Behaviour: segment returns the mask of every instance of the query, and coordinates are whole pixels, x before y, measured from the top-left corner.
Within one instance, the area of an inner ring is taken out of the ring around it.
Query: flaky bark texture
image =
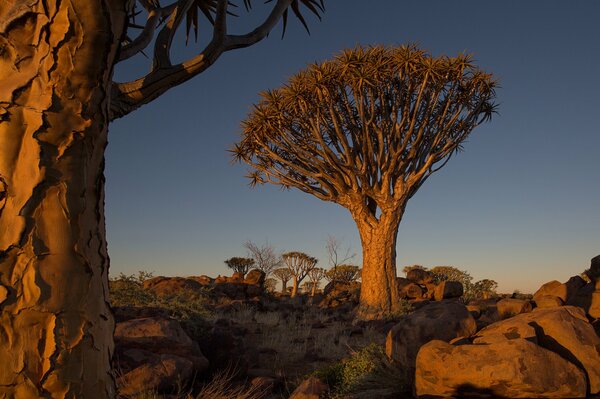
[[[110,81],[118,44],[125,21],[125,2],[121,0],[1,0],[0,8],[0,291],[7,295],[0,295],[0,398],[106,398],[114,396],[114,377],[111,372],[113,320],[108,303],[108,260],[105,236],[103,164],[107,135]]]
[[[361,284],[359,316],[364,319],[376,319],[384,317],[396,311],[399,307],[399,295],[396,283],[396,246],[397,234],[404,207],[381,215],[378,220],[364,220],[359,216],[354,215],[361,239],[363,254],[362,284]]]

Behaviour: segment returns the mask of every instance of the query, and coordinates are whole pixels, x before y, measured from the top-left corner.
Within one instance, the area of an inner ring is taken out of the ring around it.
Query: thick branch
[[[179,85],[185,82],[204,71],[214,63],[223,52],[252,45],[266,37],[280,19],[292,0],[278,0],[270,14],[261,25],[248,34],[239,36],[226,34],[226,1],[219,1],[212,41],[199,54],[184,62],[176,65],[171,65],[169,54],[170,43],[174,34],[190,4],[191,0],[180,0],[171,17],[168,24],[160,32],[155,44],[154,69],[147,75],[134,81],[123,83],[113,83],[112,90],[111,111],[110,120],[117,119],[154,100],[171,88]]]

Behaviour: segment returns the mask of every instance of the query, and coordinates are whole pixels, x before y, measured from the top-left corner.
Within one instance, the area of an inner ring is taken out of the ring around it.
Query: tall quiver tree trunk
[[[105,237],[103,164],[107,135],[110,88],[112,69],[125,20],[125,0],[3,0],[0,4],[0,359],[0,398],[106,398],[115,396],[114,377],[111,370],[114,324],[108,303],[108,257]]]
[[[353,215],[358,228],[362,246],[363,260],[359,315],[360,317],[369,319],[382,317],[394,312],[399,309],[399,295],[396,282],[396,246],[398,230],[404,208],[392,209],[387,212],[383,212],[378,219],[362,217],[363,213]]]

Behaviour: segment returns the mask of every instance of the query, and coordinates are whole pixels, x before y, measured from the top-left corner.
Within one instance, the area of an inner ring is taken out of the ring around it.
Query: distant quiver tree
[[[231,150],[236,158],[251,167],[248,175],[252,185],[268,182],[288,188],[293,187],[327,201],[338,203],[349,210],[359,230],[363,252],[363,267],[359,314],[366,318],[374,318],[398,309],[400,304],[396,284],[396,240],[398,228],[408,201],[432,174],[444,166],[477,125],[490,119],[496,107],[494,103],[496,83],[491,75],[478,69],[469,55],[434,57],[414,46],[388,47],[376,46],[367,48],[361,47],[344,51],[331,60],[311,65],[291,78],[283,87],[261,93],[262,98],[244,121],[241,141]]]
[[[295,297],[298,291],[299,285],[306,277],[311,270],[315,268],[318,261],[317,259],[302,252],[289,252],[282,255],[284,265],[286,266],[291,273],[293,285],[292,288],[291,297]]]
[[[287,291],[287,284],[292,277],[292,272],[286,267],[281,267],[283,268],[278,268],[273,271],[273,275],[275,276],[281,281],[282,287],[281,293],[285,294]]]
[[[236,257],[231,258],[224,261],[228,267],[237,273],[241,273],[244,275],[246,275],[251,267],[255,264],[254,260],[250,258]]]

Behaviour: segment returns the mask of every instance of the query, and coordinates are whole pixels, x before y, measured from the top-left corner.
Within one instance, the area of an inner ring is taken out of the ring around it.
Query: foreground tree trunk
[[[111,370],[114,324],[108,303],[108,257],[105,237],[103,164],[107,135],[111,75],[120,37],[125,24],[125,2],[121,0],[3,0],[0,4],[0,365],[0,398],[109,398],[115,395],[114,377]]]
[[[377,319],[399,310],[399,295],[396,282],[396,246],[398,229],[403,209],[382,215],[377,221],[355,218],[361,239],[363,255],[362,281],[360,295],[360,304],[358,315],[364,319]]]

